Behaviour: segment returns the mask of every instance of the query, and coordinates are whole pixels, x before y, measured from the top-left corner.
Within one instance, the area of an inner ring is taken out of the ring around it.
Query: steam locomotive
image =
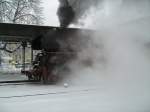
[[[40,35],[33,40],[32,43],[32,49],[40,51],[35,58],[32,64],[32,69],[27,71],[23,71],[21,72],[27,75],[29,80],[36,80],[41,81],[45,84],[51,82],[49,83],[54,83],[58,81],[60,76],[64,70],[69,70],[67,64],[68,66],[68,63],[78,57],[78,53],[85,47],[86,47],[86,43],[87,43],[91,35],[91,31],[89,30],[73,29],[72,27],[71,29],[65,28],[59,28],[47,32],[46,34],[42,35]]]

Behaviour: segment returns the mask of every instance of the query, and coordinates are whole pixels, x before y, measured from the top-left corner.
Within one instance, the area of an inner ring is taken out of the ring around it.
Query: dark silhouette
[[[59,0],[60,4],[60,5],[57,12],[58,17],[60,22],[60,26],[63,27],[68,27],[68,26],[73,20],[75,16],[75,13],[73,9],[69,4],[67,0]]]

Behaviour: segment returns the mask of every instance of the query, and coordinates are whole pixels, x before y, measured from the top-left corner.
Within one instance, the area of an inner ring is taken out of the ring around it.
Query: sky
[[[43,8],[44,21],[44,25],[47,26],[59,26],[59,23],[58,18],[56,14],[58,6],[59,5],[58,0],[42,0],[43,4],[42,2],[42,5],[44,9]]]

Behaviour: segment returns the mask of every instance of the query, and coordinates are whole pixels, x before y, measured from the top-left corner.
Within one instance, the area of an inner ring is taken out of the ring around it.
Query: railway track
[[[20,95],[4,96],[0,96],[0,99],[5,99],[18,98],[32,97],[41,96],[54,95],[68,94],[73,93],[84,93],[84,94],[91,91],[95,91],[99,89],[98,88],[94,88],[92,89],[87,89],[73,90],[66,90],[55,92],[46,92],[42,91],[44,92],[42,93],[28,94]]]
[[[20,85],[31,84],[34,83],[32,84],[37,83],[40,81],[28,80],[14,80],[12,81],[0,81],[0,86],[4,86],[15,85]]]

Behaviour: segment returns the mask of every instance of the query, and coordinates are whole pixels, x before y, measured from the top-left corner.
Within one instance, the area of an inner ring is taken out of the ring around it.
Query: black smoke
[[[88,12],[90,8],[94,7],[95,8],[99,6],[101,2],[102,4],[103,0],[68,0],[68,1],[70,5],[73,9],[74,10],[76,15],[75,16],[75,22],[78,22],[78,19],[82,18],[84,15],[84,17],[89,14]]]
[[[58,0],[60,4],[59,5],[59,9],[58,7],[57,14],[60,22],[60,26],[62,27],[66,27],[70,24],[72,23],[77,24],[79,22],[80,18],[86,17],[87,14],[88,16],[88,11],[91,7],[95,7],[94,8],[99,6],[99,5],[103,3],[103,0]]]
[[[68,27],[68,25],[72,22],[73,22],[75,15],[75,13],[73,9],[69,4],[68,0],[59,0],[60,4],[60,5],[57,12],[58,17],[60,22],[60,26],[63,27]]]

